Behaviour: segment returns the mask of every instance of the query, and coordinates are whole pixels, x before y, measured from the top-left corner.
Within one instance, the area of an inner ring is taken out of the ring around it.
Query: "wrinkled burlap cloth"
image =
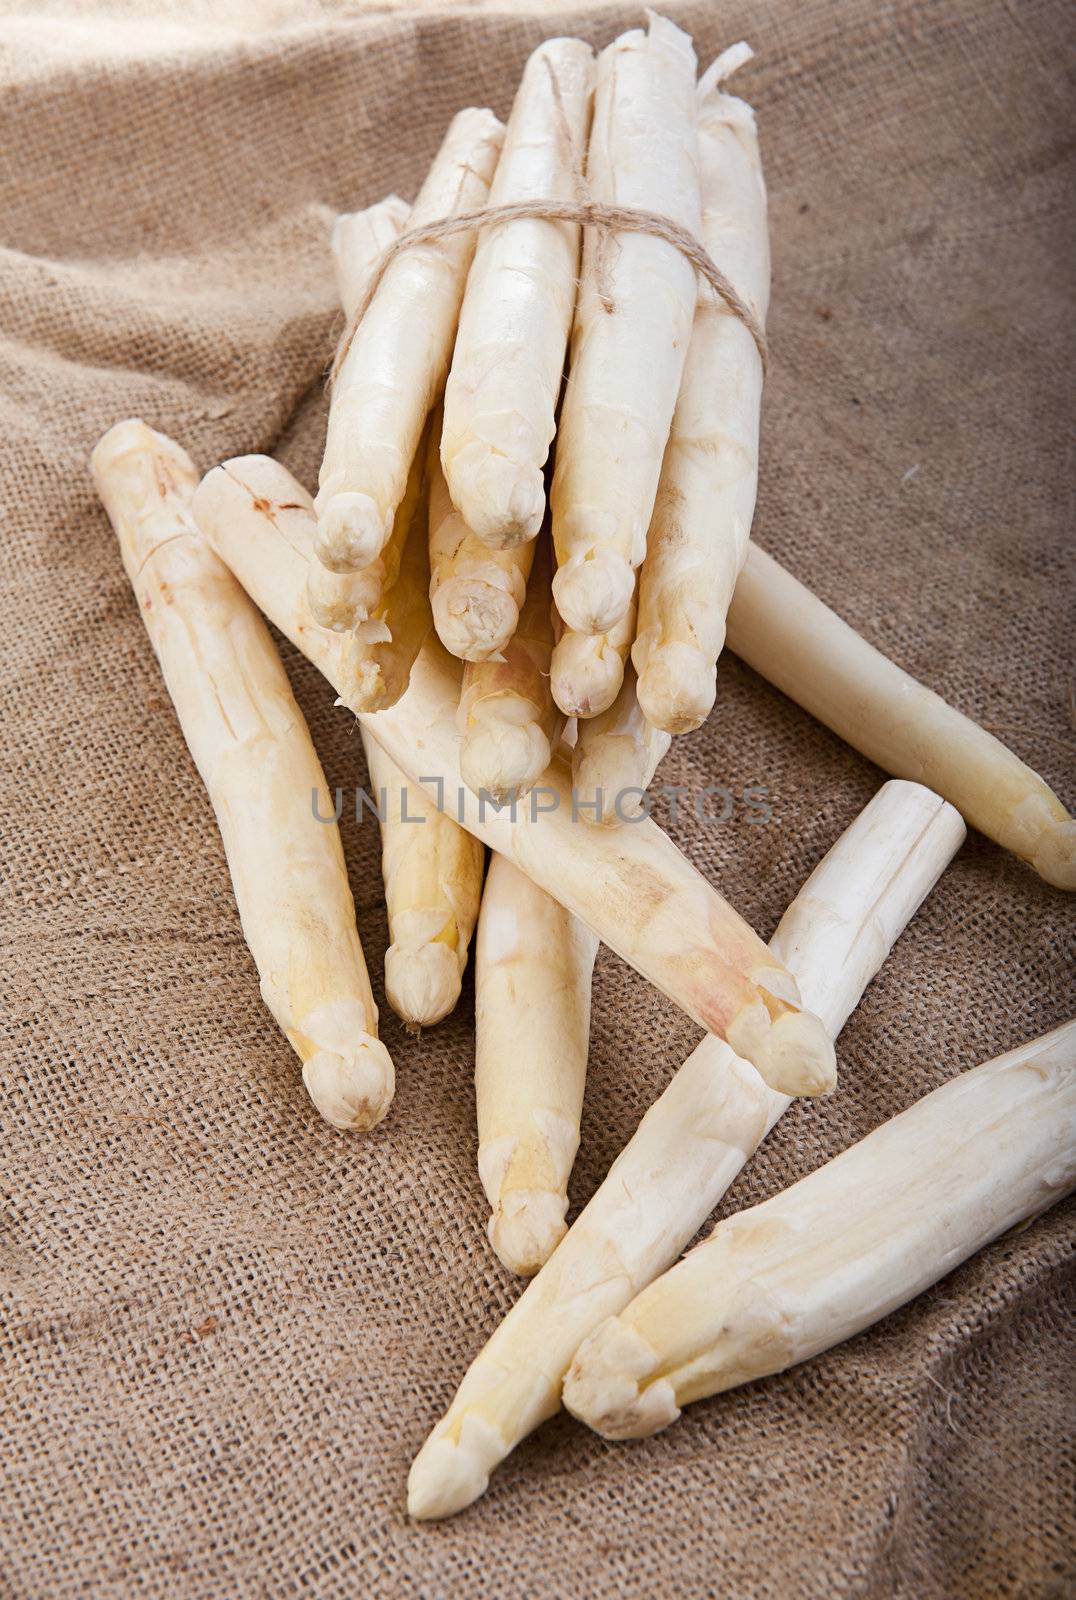
[[[324,427],[323,374],[339,324],[326,245],[333,212],[416,189],[450,115],[468,102],[507,112],[524,56],[544,35],[577,29],[598,44],[640,17],[633,7],[406,5],[310,9],[267,4],[25,8],[1,19],[3,635],[3,1252],[0,1342],[0,1592],[6,1597],[235,1596],[928,1596],[1061,1595],[1072,1545],[1066,1306],[1073,1208],[1064,1206],[991,1248],[871,1332],[794,1371],[696,1406],[664,1437],[612,1448],[562,1415],[515,1453],[476,1508],[442,1526],[409,1526],[403,1510],[407,1465],[476,1351],[520,1290],[489,1252],[475,1158],[470,984],[454,1018],[415,1041],[381,1004],[400,1087],[389,1121],[368,1139],[334,1132],[310,1108],[293,1055],[260,1002],[216,831],[87,474],[87,453],[105,427],[132,412],[178,437],[204,467],[238,451],[276,451],[313,488]],[[759,109],[776,267],[757,537],[877,645],[1005,739],[1070,800],[1076,798],[1066,628],[1071,562],[1070,357],[1062,6],[1051,2],[739,0],[670,6],[696,34],[702,61],[744,35],[760,53],[736,83]],[[1065,942],[1072,902],[975,835],[909,929],[842,1036],[838,1094],[792,1108],[726,1199],[730,1211],[774,1193],[960,1070],[1055,1025],[1074,1009]],[[764,936],[819,857],[879,786],[878,771],[727,656],[710,725],[673,745],[669,783],[767,786],[775,820],[700,827],[686,810],[671,832]],[[698,1034],[691,1022],[608,954],[597,967],[590,1081],[573,1201],[583,1202]],[[331,782],[351,789],[366,777],[358,736],[312,668],[283,651]],[[343,835],[378,1000],[386,930],[375,826],[349,819]]]

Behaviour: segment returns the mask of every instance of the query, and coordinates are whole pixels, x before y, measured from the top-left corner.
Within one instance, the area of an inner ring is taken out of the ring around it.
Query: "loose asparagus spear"
[[[317,503],[317,555],[329,569],[345,573],[371,565],[388,540],[425,422],[446,378],[467,271],[474,249],[474,235],[468,232],[412,248],[389,265],[338,369],[332,399]],[[484,205],[501,145],[504,126],[487,110],[467,109],[455,116],[411,212],[410,225],[417,226]]]
[[[554,432],[556,409],[575,300],[580,240],[579,224],[527,218],[484,228],[470,270],[446,392],[442,456],[452,500],[479,541],[496,550],[531,540],[539,533],[545,509],[543,470]],[[589,121],[593,52],[581,39],[546,40],[528,59],[512,109],[489,199],[490,206],[537,200],[577,200]]]
[[[414,665],[410,691],[389,711],[359,717],[407,777],[458,808],[457,819],[485,843],[504,854],[705,1027],[729,1040],[773,1085],[797,1093],[826,1092],[836,1080],[833,1046],[819,1020],[799,1008],[798,988],[790,973],[649,819],[622,830],[580,828],[573,819],[570,770],[556,757],[527,804],[499,810],[475,798],[461,781],[456,717],[460,692],[456,665],[431,639]],[[347,703],[352,684],[341,637],[311,624],[305,596],[309,541],[292,542],[279,528],[279,506],[250,491],[227,463],[205,477],[196,495],[195,514],[207,537],[266,615],[319,667]]]
[[[430,597],[436,631],[448,651],[462,660],[481,662],[501,655],[516,631],[534,556],[534,541],[503,548],[492,548],[478,539],[452,504],[438,454],[439,418],[435,412],[431,430],[428,464],[429,498]]]
[[[643,813],[643,795],[672,741],[669,734],[653,727],[646,719],[639,704],[634,670],[629,666],[619,695],[607,712],[579,722],[573,757],[573,778],[584,820],[611,827],[634,820]]]
[[[719,1224],[708,1239],[587,1337],[577,1353],[564,1385],[565,1406],[609,1439],[653,1434],[676,1419],[688,1403],[790,1367],[842,1342],[907,1302],[1005,1231],[1046,1209],[1076,1187],[1076,1027],[1076,1020],[955,1078],[787,1190]]]
[[[333,572],[319,561],[311,563],[308,578],[310,606],[314,619],[322,625],[344,632],[368,617],[381,598],[382,591],[395,581],[408,519],[406,512],[394,519],[394,532],[375,561],[359,571]],[[411,210],[404,201],[394,194],[364,211],[338,216],[332,234],[332,249],[338,288],[345,313],[349,317],[362,292],[369,272],[384,250],[402,231]]]
[[[538,1270],[564,1234],[568,1177],[576,1154],[588,1052],[591,978],[599,942],[593,933],[503,857],[493,854],[483,896],[476,943],[476,1086],[480,1177],[492,1209],[488,1236],[499,1258],[512,1270],[529,1276]]]
[[[1076,822],[1046,783],[1001,743],[888,660],[763,551],[751,545],[728,615],[728,645],[748,664],[867,757],[895,775],[927,783],[959,809],[969,823],[1028,862],[1047,882],[1064,889],[1076,889]]]
[[[639,676],[639,700],[650,723],[673,734],[700,727],[714,703],[717,660],[724,642],[726,612],[746,553],[757,488],[759,420],[763,375],[759,350],[745,325],[705,287],[700,296],[640,577],[638,631],[631,654]],[[699,132],[704,244],[743,297],[764,321],[769,295],[769,253],[765,195],[753,112],[745,102],[717,90],[716,84],[751,53],[739,45],[717,60],[699,84]]]
[[[498,801],[514,794],[521,799],[538,781],[548,765],[565,721],[550,690],[550,661],[553,650],[553,624],[550,579],[551,556],[547,537],[541,536],[538,542],[518,623],[499,660],[468,661],[464,668],[458,718],[462,739],[460,761],[464,781],[476,796],[484,791]]]
[[[331,814],[325,778],[272,640],[253,604],[202,537],[191,513],[198,473],[186,453],[172,441],[134,418],[114,425],[98,443],[91,458],[94,481],[119,538],[122,557],[185,737],[217,815],[247,945],[258,969],[263,999],[301,1058],[306,1089],[321,1115],[336,1127],[369,1129],[385,1115],[395,1090],[392,1061],[377,1037],[377,1015],[359,939],[338,829],[312,815],[311,796],[317,795],[319,817]],[[285,528],[295,513],[287,503],[279,511]]]
[[[408,781],[364,727],[362,734],[374,800],[378,807],[383,841],[383,870],[391,943],[385,958],[385,993],[394,1010],[412,1029],[433,1025],[449,1014],[457,1002],[482,893],[484,848],[446,812],[435,807],[422,788]]]
[[[553,526],[558,565],[553,591],[564,623],[582,633],[607,633],[623,616],[634,592],[634,571],[643,559],[663,457],[681,379],[696,302],[696,270],[680,249],[653,234],[621,233],[611,239],[600,229],[589,229],[584,239],[582,276],[572,335],[570,372],[560,416],[552,494]],[[616,40],[599,56],[586,179],[594,200],[647,209],[668,217],[698,238],[701,224],[696,116],[695,53],[687,34],[651,11],[648,31],[632,30]]]
[[[413,1463],[409,1481],[409,1512],[419,1518],[449,1516],[485,1492],[490,1471],[533,1429],[559,1409],[562,1380],[582,1339],[677,1258],[790,1101],[765,1089],[756,1072],[711,1037],[698,1046],[645,1117],[587,1207],[471,1365],[450,1406]],[[805,993],[837,1034],[900,934],[965,837],[957,812],[917,785],[890,782],[883,787],[816,869],[782,920],[772,943],[800,976]]]

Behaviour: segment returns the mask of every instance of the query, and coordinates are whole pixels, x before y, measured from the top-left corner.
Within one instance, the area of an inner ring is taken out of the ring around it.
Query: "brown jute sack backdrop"
[[[238,451],[275,451],[313,488],[326,418],[320,382],[338,325],[326,242],[333,212],[415,190],[451,113],[469,102],[507,112],[524,56],[544,35],[577,30],[600,45],[641,15],[631,7],[280,4],[22,8],[0,17],[2,705],[3,1182],[0,1365],[0,1594],[13,1597],[230,1596],[1060,1596],[1072,1581],[1072,1413],[1067,1414],[1072,1206],[1004,1239],[869,1333],[797,1370],[701,1404],[655,1440],[611,1447],[562,1415],[518,1450],[474,1509],[441,1526],[410,1526],[403,1511],[406,1467],[474,1354],[520,1289],[489,1251],[475,1160],[471,984],[455,1017],[415,1042],[383,1003],[384,906],[374,825],[345,812],[344,844],[399,1091],[389,1120],[369,1138],[335,1133],[312,1112],[293,1055],[260,1002],[210,809],[183,742],[87,472],[87,452],[106,426],[132,412],[178,437],[204,467]],[[1066,196],[1065,6],[1000,0],[735,0],[667,8],[695,32],[702,62],[745,35],[759,54],[736,82],[758,109],[770,196],[775,273],[757,537],[873,641],[1007,741],[1070,801],[1076,799],[1067,629],[1072,619],[1071,315]],[[768,1197],[963,1068],[1052,1027],[1071,1013],[1071,901],[975,835],[897,947],[842,1036],[837,1095],[793,1107],[728,1196],[725,1211]],[[709,726],[672,747],[668,783],[767,787],[773,822],[704,826],[657,808],[679,843],[765,936],[820,855],[878,787],[881,774],[729,657]],[[691,1022],[606,953],[597,970],[590,1079],[573,1203],[582,1203],[698,1035]],[[313,669],[283,650],[330,780],[350,795],[365,776],[359,737]]]

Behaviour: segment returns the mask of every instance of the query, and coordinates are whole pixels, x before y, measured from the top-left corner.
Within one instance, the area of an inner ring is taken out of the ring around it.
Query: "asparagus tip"
[[[637,691],[640,706],[647,721],[651,726],[675,735],[692,732],[704,723],[714,705],[716,689],[716,659],[720,649],[708,655],[683,642],[673,641],[654,650],[639,676]]]
[[[567,1205],[567,1196],[546,1190],[524,1189],[510,1191],[501,1197],[496,1213],[489,1219],[488,1232],[490,1242],[499,1259],[509,1270],[522,1276],[533,1276],[547,1261],[566,1232],[565,1214]]]
[[[568,627],[589,635],[609,632],[624,616],[631,602],[635,584],[635,575],[631,565],[615,552],[603,550],[588,557],[574,558],[558,569],[553,581],[553,592],[558,612]]]
[[[1076,890],[1076,818],[1069,818],[1056,822],[1044,833],[1032,859],[1031,865],[1046,881],[1055,887],[1070,891]]]
[[[318,558],[329,570],[344,573],[357,571],[371,564],[379,555],[389,530],[373,499],[364,492],[346,491],[332,496],[319,511],[315,547]]]
[[[375,1037],[368,1035],[358,1040],[348,1056],[328,1049],[319,1050],[306,1061],[302,1069],[304,1083],[311,1100],[322,1117],[334,1127],[348,1131],[366,1131],[375,1126],[386,1114],[392,1099],[395,1085],[393,1063],[385,1046]]]
[[[495,548],[509,548],[529,542],[539,533],[545,513],[545,486],[541,471],[512,461],[480,441],[472,441],[471,447],[462,452],[451,474],[449,487],[460,492],[452,496],[471,531],[481,540]]]
[[[416,1520],[432,1520],[450,1516],[468,1506],[484,1492],[489,1483],[489,1471],[485,1463],[488,1453],[482,1445],[494,1431],[481,1418],[471,1414],[466,1417],[457,1439],[436,1435],[428,1439],[412,1463],[408,1478],[407,1511]],[[493,1459],[500,1459],[504,1452],[498,1448]]]
[[[412,950],[404,950],[395,945],[389,947],[385,959],[385,988],[390,1005],[409,1027],[418,1028],[435,1025],[451,1012],[459,998],[461,983],[459,959],[455,951],[446,942],[434,941]]]
[[[549,764],[551,756],[550,739],[535,721],[522,724],[503,723],[495,726],[480,726],[468,732],[461,749],[461,773],[469,789],[476,795],[485,791],[498,805],[515,793],[517,799],[530,790]]]
[[[581,1343],[565,1379],[563,1393],[564,1406],[575,1416],[606,1438],[619,1439],[645,1436],[657,1432],[680,1416],[672,1385],[661,1377],[641,1388],[641,1383],[656,1367],[655,1353],[639,1332],[614,1316],[601,1324]]]

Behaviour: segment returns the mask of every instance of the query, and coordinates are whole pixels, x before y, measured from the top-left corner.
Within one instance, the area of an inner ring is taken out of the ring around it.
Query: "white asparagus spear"
[[[459,696],[458,666],[431,637],[415,662],[409,692],[392,709],[359,718],[408,778],[443,800],[466,829],[510,859],[705,1028],[725,1038],[773,1084],[793,1093],[825,1093],[835,1082],[835,1057],[831,1041],[817,1018],[799,1008],[799,990],[789,971],[649,819],[622,830],[582,828],[573,817],[570,769],[558,755],[524,805],[498,809],[474,797],[462,782],[456,724]],[[352,685],[342,638],[311,623],[305,596],[309,538],[290,538],[281,530],[278,507],[250,491],[227,463],[206,476],[195,496],[195,512],[203,532],[268,618],[326,675],[346,705]]]
[[[566,624],[583,633],[606,633],[622,618],[634,591],[634,571],[643,559],[664,453],[688,347],[697,294],[695,269],[679,248],[653,235],[588,229],[584,239],[582,275],[572,334],[570,372],[560,415],[551,499],[558,568],[553,586],[558,609]],[[698,238],[701,226],[696,115],[695,54],[688,35],[651,11],[648,31],[632,30],[604,49],[597,64],[594,115],[588,152],[587,183],[594,201],[644,208],[668,217]]]
[[[479,541],[498,549],[535,538],[546,510],[543,471],[551,442],[575,300],[580,248],[579,224],[526,218],[486,228],[480,236],[469,275],[445,397],[445,420],[441,452],[452,500]],[[491,206],[538,200],[579,199],[590,107],[593,55],[590,46],[576,38],[546,40],[528,59],[512,110],[489,199]]]
[[[551,689],[555,702],[567,716],[576,716],[583,719],[601,714],[612,706],[623,685],[625,669],[636,628],[636,606],[633,598],[622,618],[607,633],[587,634],[568,628],[563,629],[554,649],[551,664]]]
[[[411,1468],[408,1507],[414,1517],[452,1515],[484,1492],[491,1471],[525,1436],[559,1408],[562,1380],[582,1339],[677,1258],[790,1101],[767,1090],[755,1072],[717,1040],[708,1037],[697,1047],[647,1114],[582,1214],[469,1368],[446,1414],[434,1429]],[[965,830],[957,812],[917,785],[887,783],[823,859],[787,911],[772,942],[801,976],[804,991],[837,1034],[902,931],[962,841]]]
[[[183,732],[217,816],[245,937],[259,974],[262,997],[303,1062],[303,1079],[321,1116],[338,1128],[368,1129],[385,1116],[394,1092],[393,1062],[377,1036],[377,1015],[359,939],[340,841],[322,770],[273,642],[255,606],[200,534],[191,511],[198,474],[185,450],[135,418],[117,424],[100,439],[91,457],[94,482],[118,536],[122,557]]]
[[[513,794],[522,799],[543,775],[564,725],[564,717],[553,700],[549,681],[554,629],[550,585],[551,553],[546,535],[536,541],[534,561],[516,628],[498,660],[469,661],[464,668],[457,721],[462,738],[460,760],[464,781],[475,795],[487,794],[498,802]]]
[[[317,552],[324,564],[340,573],[360,569],[375,561],[389,536],[426,418],[442,389],[448,368],[461,300],[475,239],[470,231],[409,249],[388,266],[337,370],[330,407],[326,447],[319,480]],[[504,129],[491,111],[467,109],[455,116],[411,212],[410,223],[415,227],[485,204]]]
[[[499,1259],[512,1270],[529,1275],[541,1268],[564,1233],[568,1180],[579,1141],[580,1118],[587,1068],[591,980],[599,942],[591,932],[502,857],[494,854],[484,894],[476,948],[476,1082],[479,1140],[479,1173],[493,1210],[488,1234]],[[631,779],[646,790],[670,739],[647,728]]]
[[[588,1052],[591,978],[599,941],[589,930],[501,855],[493,854],[483,895],[475,952],[476,1070],[479,1175],[493,1211],[487,1229],[495,1252],[510,1270],[530,1276],[540,1268],[565,1232],[568,1180],[577,1149]]]
[[[763,377],[760,354],[746,326],[706,286],[700,296],[640,577],[638,630],[631,654],[639,676],[639,700],[650,723],[673,734],[700,727],[714,704],[717,660],[724,642],[726,613],[746,553],[757,488],[759,422]],[[715,62],[700,84],[699,133],[704,245],[763,323],[769,299],[770,266],[765,194],[753,111],[743,101],[715,90],[716,81],[745,58],[744,47],[735,47]]]
[[[401,233],[411,209],[399,196],[391,195],[364,211],[337,216],[332,235],[332,249],[338,288],[345,314],[349,318],[362,293],[369,272],[386,247]],[[321,625],[340,631],[347,631],[358,621],[365,620],[381,598],[382,589],[391,585],[398,570],[401,541],[391,537],[375,562],[359,571],[333,572],[319,562],[312,563],[309,570],[309,596],[312,615]]]
[[[634,670],[629,666],[620,692],[612,706],[600,715],[579,721],[573,756],[573,777],[581,814],[587,822],[612,827],[633,821],[644,813],[644,795],[656,769],[671,745],[671,735],[653,727],[645,718],[639,704]]]
[[[379,814],[383,845],[382,865],[391,943],[385,957],[385,988],[390,1005],[412,1030],[433,1025],[450,1013],[458,999],[482,892],[484,847],[445,811],[439,811],[420,786],[410,783],[364,727],[362,734],[374,802]]]
[[[430,485],[429,500],[430,597],[437,634],[450,653],[465,661],[484,661],[500,655],[515,634],[534,557],[534,541],[505,548],[491,549],[478,538],[452,504],[439,457],[439,424],[436,412],[431,429],[428,468]]]
[[[1076,1024],[1074,1020],[947,1083],[787,1190],[718,1224],[711,1236],[583,1341],[564,1383],[564,1403],[573,1413],[610,1439],[650,1435],[676,1420],[683,1405],[798,1364],[851,1337],[915,1297],[1001,1234],[1050,1206],[1076,1187]]]
[[[1047,784],[1008,748],[877,651],[768,555],[752,544],[728,614],[728,646],[750,666],[887,772],[926,783],[958,808],[969,823],[1029,863],[1049,883],[1067,890],[1076,889],[1076,822]]]

